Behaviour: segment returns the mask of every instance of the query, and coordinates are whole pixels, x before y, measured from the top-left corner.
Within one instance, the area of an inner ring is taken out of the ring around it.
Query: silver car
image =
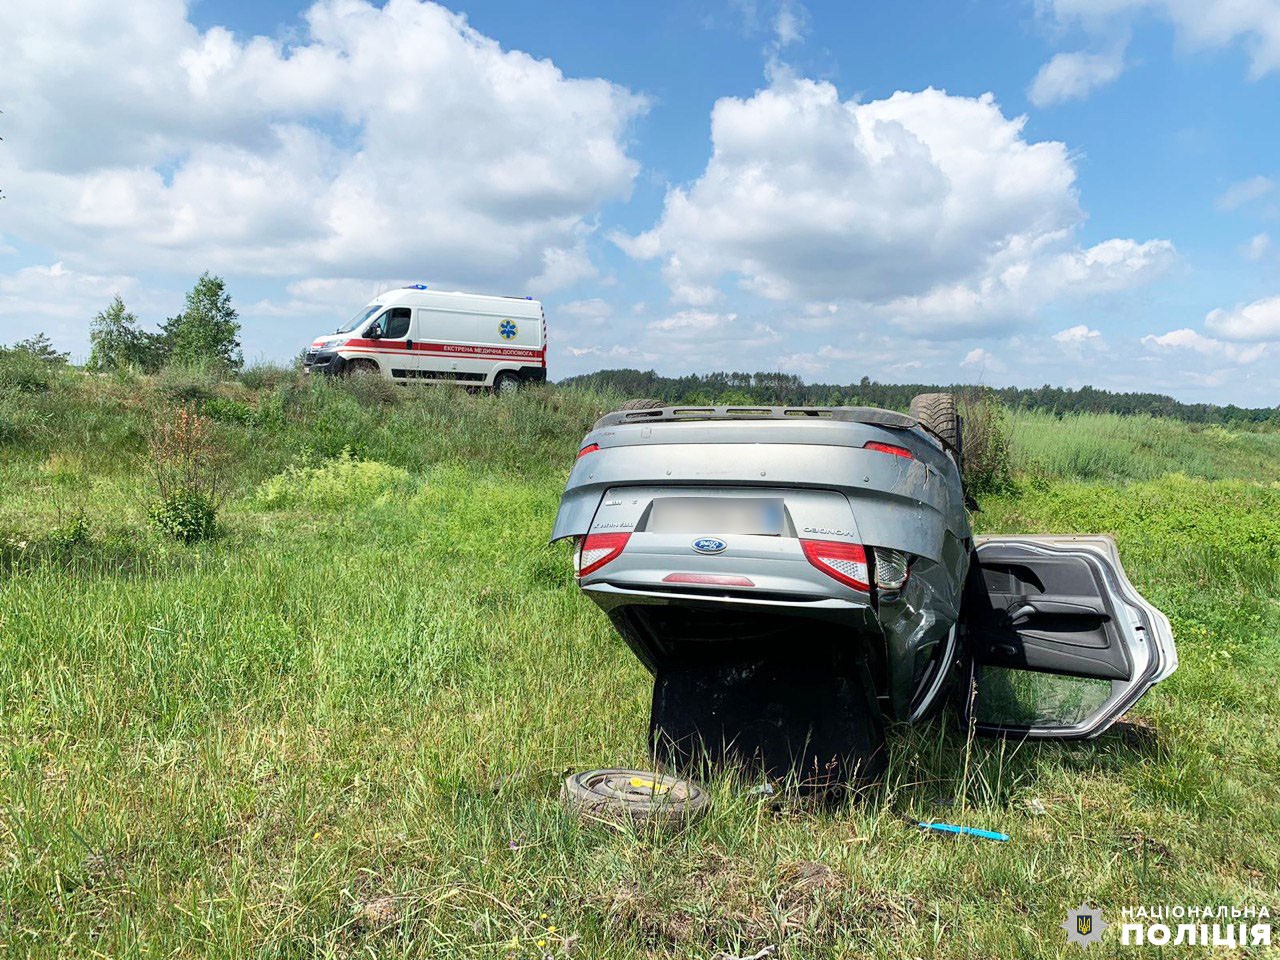
[[[677,766],[728,759],[760,763],[769,773],[797,770],[823,778],[874,777],[884,764],[884,720],[920,721],[951,701],[980,734],[1088,739],[1104,731],[1178,663],[1168,619],[1139,595],[1124,574],[1113,540],[1105,536],[973,536],[959,469],[961,428],[949,394],[918,397],[909,415],[874,408],[668,407],[640,400],[601,418],[583,441],[560,504],[551,540],[573,539],[577,581],[655,678],[650,741],[659,759]]]

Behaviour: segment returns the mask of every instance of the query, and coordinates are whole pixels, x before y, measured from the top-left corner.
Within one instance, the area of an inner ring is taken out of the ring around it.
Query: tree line
[[[1045,410],[1059,416],[1074,413],[1110,413],[1128,415],[1150,415],[1204,424],[1280,423],[1280,407],[1248,408],[1201,403],[1183,403],[1163,394],[1110,391],[1089,386],[1076,389],[1050,386],[990,388],[959,384],[892,384],[876,382],[865,376],[855,384],[806,383],[800,376],[776,372],[722,372],[665,377],[652,370],[610,369],[559,380],[562,387],[612,392],[630,397],[651,397],[675,404],[727,404],[845,406],[864,405],[906,410],[915,394],[935,392],[983,392],[999,399],[1007,408]]]
[[[209,366],[236,372],[243,366],[238,317],[223,279],[204,272],[186,296],[183,311],[159,325],[158,331],[145,330],[117,293],[107,308],[92,318],[90,329],[91,352],[86,367],[95,370],[130,368],[152,373],[166,366]]]

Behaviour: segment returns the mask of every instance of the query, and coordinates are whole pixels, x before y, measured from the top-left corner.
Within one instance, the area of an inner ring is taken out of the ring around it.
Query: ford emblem
[[[727,547],[727,543],[719,538],[711,537],[704,537],[693,541],[692,547],[700,553],[707,554],[717,554],[723,552]]]

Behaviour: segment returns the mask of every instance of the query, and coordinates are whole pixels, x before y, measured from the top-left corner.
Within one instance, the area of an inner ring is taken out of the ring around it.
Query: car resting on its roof
[[[650,742],[659,759],[678,767],[729,759],[821,781],[874,778],[884,766],[884,720],[921,721],[950,703],[981,733],[1064,738],[1097,736],[1177,666],[1169,621],[1137,593],[1124,575],[1113,541],[1102,536],[972,536],[959,466],[960,425],[950,396],[929,394],[913,403],[913,416],[875,408],[669,407],[639,401],[601,418],[585,438],[563,495],[551,540],[574,539],[577,580],[655,678]]]

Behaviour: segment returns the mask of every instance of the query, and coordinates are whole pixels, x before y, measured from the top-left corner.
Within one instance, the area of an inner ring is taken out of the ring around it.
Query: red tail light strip
[[[840,542],[801,540],[802,551],[810,563],[827,575],[840,582],[857,590],[870,592],[869,571],[866,553],[863,545]]]
[[[576,459],[580,459],[584,456],[591,453],[598,452],[600,448],[598,444],[592,443],[583,447],[578,453]]]
[[[913,453],[908,449],[903,447],[876,441],[870,441],[865,443],[863,448],[908,459],[914,459]]]
[[[577,577],[581,578],[598,570],[618,557],[622,552],[630,537],[631,533],[608,533],[606,534],[588,534],[582,543],[578,558]]]

